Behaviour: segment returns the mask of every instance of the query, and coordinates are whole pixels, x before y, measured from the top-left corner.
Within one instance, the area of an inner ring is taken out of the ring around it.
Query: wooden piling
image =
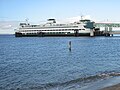
[[[71,51],[71,41],[69,41],[69,51]]]

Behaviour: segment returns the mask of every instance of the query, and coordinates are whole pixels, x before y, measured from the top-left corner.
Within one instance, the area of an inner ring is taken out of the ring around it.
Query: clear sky
[[[49,18],[63,19],[77,16],[84,15],[90,15],[92,19],[97,20],[101,20],[99,21],[105,20],[120,21],[120,0],[0,0],[0,21],[23,21],[26,19],[24,18],[29,18],[29,21],[33,22],[40,21],[44,21]]]

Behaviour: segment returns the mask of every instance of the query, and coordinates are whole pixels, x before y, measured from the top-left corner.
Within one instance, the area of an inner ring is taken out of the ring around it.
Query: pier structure
[[[96,22],[95,24],[95,28],[99,28],[101,32],[102,31],[104,35],[105,36],[113,36],[113,34],[120,34],[120,22]]]

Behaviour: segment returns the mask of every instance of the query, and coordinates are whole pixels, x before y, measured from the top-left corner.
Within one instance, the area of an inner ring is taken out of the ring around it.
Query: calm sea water
[[[17,38],[13,36],[15,35],[0,35],[0,90],[67,90],[71,89],[75,90],[76,87],[80,88],[84,86],[88,83],[94,82],[94,81],[114,76],[120,76],[120,37],[66,37],[25,37]],[[72,47],[71,51],[69,51],[68,46],[68,42],[71,41],[72,43]]]

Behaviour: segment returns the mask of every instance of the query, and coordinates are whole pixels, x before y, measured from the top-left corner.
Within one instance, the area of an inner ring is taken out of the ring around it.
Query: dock
[[[120,34],[120,22],[97,22],[96,24],[95,22],[95,27],[100,29],[100,30],[104,36],[112,36],[116,34]]]

